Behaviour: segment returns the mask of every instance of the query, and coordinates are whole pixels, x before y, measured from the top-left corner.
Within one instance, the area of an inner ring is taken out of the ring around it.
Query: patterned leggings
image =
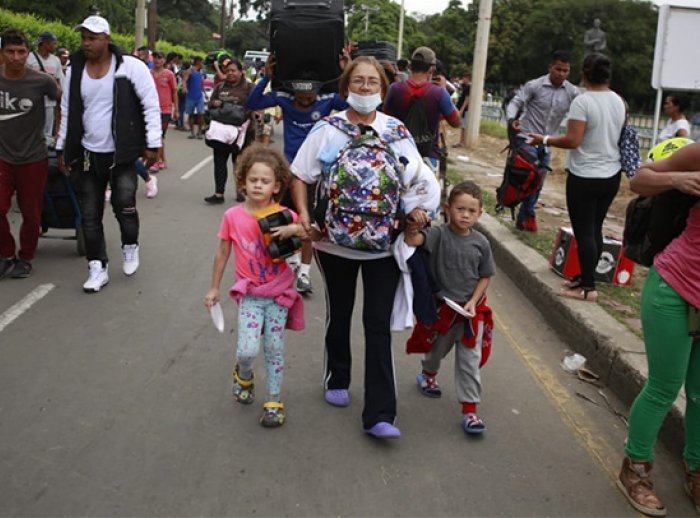
[[[281,306],[272,299],[258,297],[246,296],[240,301],[238,325],[238,338],[236,358],[242,372],[252,371],[254,362],[258,356],[262,334],[264,341],[263,345],[267,374],[267,385],[269,395],[279,395],[283,378],[284,368],[284,331],[287,319],[288,309]]]

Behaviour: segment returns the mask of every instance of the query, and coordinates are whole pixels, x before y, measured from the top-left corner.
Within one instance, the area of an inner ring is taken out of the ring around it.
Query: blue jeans
[[[535,209],[542,187],[540,187],[537,191],[521,202],[519,211],[517,217],[517,223],[522,224],[527,217],[535,217]],[[526,143],[525,138],[518,136],[516,140],[517,149],[525,148],[527,151],[536,156],[538,153],[538,146]],[[543,165],[549,167],[551,160],[551,152],[546,147],[543,159]]]

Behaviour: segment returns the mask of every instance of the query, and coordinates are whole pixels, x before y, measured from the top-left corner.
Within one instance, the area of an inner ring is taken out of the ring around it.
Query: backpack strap
[[[340,117],[336,116],[329,116],[324,119],[329,125],[334,127],[340,131],[346,134],[353,139],[358,138],[362,133],[359,127],[344,119]]]
[[[47,73],[43,64],[43,62],[42,60],[36,51],[31,52],[34,56],[38,64],[38,65],[43,73]]]
[[[388,144],[402,140],[410,137],[410,133],[404,123],[400,123],[395,127],[387,130],[381,135],[381,139]]]

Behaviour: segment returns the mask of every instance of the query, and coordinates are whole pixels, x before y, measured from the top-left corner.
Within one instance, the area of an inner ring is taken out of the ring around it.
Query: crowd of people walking
[[[417,369],[416,388],[429,399],[443,396],[438,376],[443,358],[455,349],[455,389],[462,429],[469,435],[484,434],[487,426],[477,411],[482,392],[481,369],[488,359],[494,328],[486,292],[496,269],[488,240],[475,226],[483,212],[483,192],[474,182],[460,182],[442,199],[435,172],[441,157],[440,121],[462,130],[456,146],[464,145],[470,90],[468,73],[454,89],[456,105],[447,86],[446,74],[432,48],[418,47],[403,66],[366,56],[351,58],[351,47],[337,56],[341,74],[337,93],[312,88],[272,89],[276,56],[257,66],[255,82],[248,79],[242,62],[228,55],[217,61],[212,94],[205,94],[208,77],[201,56],[182,64],[182,56],[142,48],[133,56],[111,43],[110,24],[100,15],[91,15],[75,28],[82,40],[79,51],[56,50],[57,39],[51,32],[40,33],[33,53],[23,32],[11,28],[2,32],[0,81],[0,277],[25,278],[31,275],[38,241],[50,151],[57,153],[57,168],[76,179],[88,268],[84,292],[98,293],[109,283],[109,264],[103,220],[107,200],[119,225],[123,274],[133,276],[140,264],[140,219],[136,205],[137,177],[144,177],[148,198],[158,195],[156,173],[169,167],[163,143],[172,123],[213,149],[214,192],[203,200],[211,206],[225,203],[230,161],[234,170],[234,201],[220,222],[211,284],[203,302],[211,312],[218,303],[226,264],[233,251],[235,279],[229,293],[238,303],[237,345],[233,373],[233,397],[240,404],[254,403],[256,383],[254,363],[263,345],[267,388],[259,422],[266,427],[282,427],[288,415],[281,395],[285,368],[284,330],[304,330],[303,296],[312,293],[310,270],[313,257],[321,273],[326,302],[324,398],[333,408],[351,405],[351,326],[359,275],[363,286],[364,394],[361,430],[381,440],[400,437],[391,331],[413,328],[407,351],[425,354]],[[562,296],[591,303],[599,298],[593,274],[603,249],[602,224],[623,178],[619,138],[627,119],[626,102],[611,88],[612,60],[600,52],[587,53],[581,65],[581,88],[568,81],[572,63],[568,53],[557,51],[551,57],[547,73],[524,84],[505,106],[509,130],[515,134],[514,145],[550,165],[552,147],[568,149],[566,204],[577,243],[581,273],[565,283]],[[632,407],[628,440],[618,485],[635,509],[654,516],[667,512],[649,478],[658,430],[683,384],[687,394],[685,464],[686,488],[700,510],[700,373],[695,342],[699,334],[700,281],[697,248],[700,237],[700,205],[695,198],[684,231],[656,256],[642,294],[642,318],[650,378]],[[667,159],[628,172],[633,190],[646,197],[674,189],[691,196],[700,196],[700,144],[691,144]],[[689,137],[685,98],[668,94],[663,107],[670,120],[658,138]],[[537,232],[537,191],[522,201],[516,221],[518,231]],[[17,248],[7,217],[14,194],[23,217]],[[275,120],[284,122],[283,154],[269,146]],[[434,224],[439,208],[448,216],[445,225]],[[558,127],[567,118],[566,132],[558,135]]]

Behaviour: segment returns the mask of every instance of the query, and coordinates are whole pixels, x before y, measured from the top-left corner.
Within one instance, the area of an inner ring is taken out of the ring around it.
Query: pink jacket
[[[292,330],[303,330],[305,326],[304,321],[303,304],[303,300],[301,296],[294,287],[295,276],[290,268],[285,268],[275,279],[265,284],[260,285],[256,285],[249,279],[244,278],[237,281],[229,291],[230,297],[238,302],[246,295],[273,299],[279,305],[289,309],[286,328]]]

